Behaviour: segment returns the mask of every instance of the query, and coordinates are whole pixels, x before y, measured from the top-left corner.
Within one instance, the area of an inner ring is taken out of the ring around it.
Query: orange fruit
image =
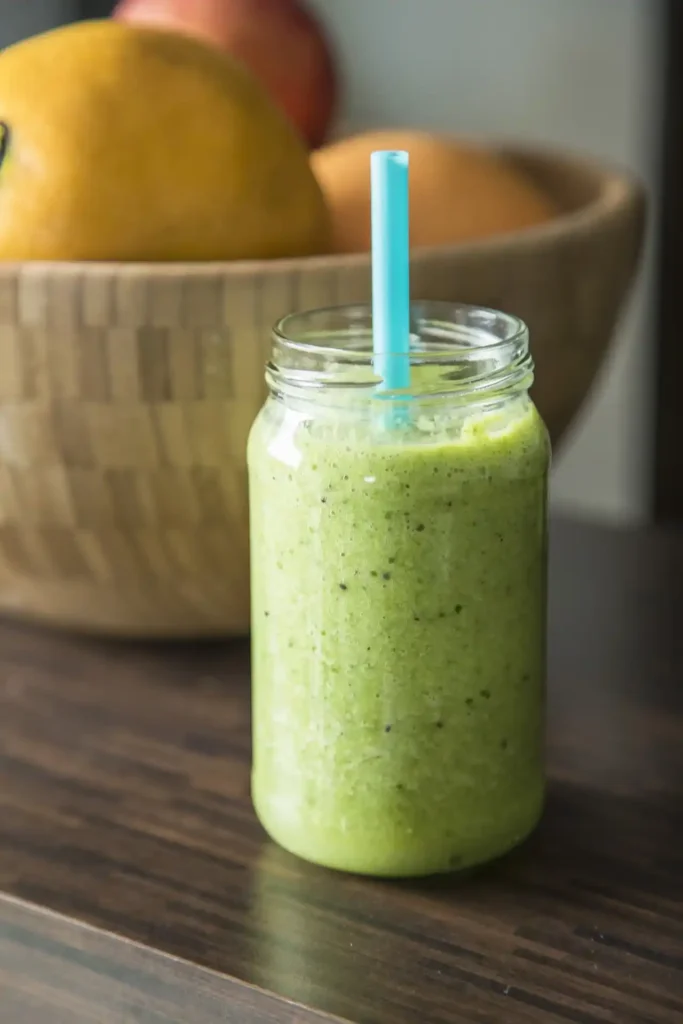
[[[0,260],[226,260],[308,255],[328,249],[330,220],[303,143],[257,81],[232,58],[189,36],[105,20],[73,24],[29,39],[0,52],[0,117],[3,123],[0,168]]]
[[[326,197],[333,223],[333,251],[345,253],[367,251],[370,247],[370,154],[376,149],[407,150],[410,157],[410,224],[411,246],[430,246],[471,241],[528,227],[548,220],[557,212],[549,198],[521,173],[493,153],[444,137],[408,130],[364,133],[323,147],[311,155],[311,164]]]

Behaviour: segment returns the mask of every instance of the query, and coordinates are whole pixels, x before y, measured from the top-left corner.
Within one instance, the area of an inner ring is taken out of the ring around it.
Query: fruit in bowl
[[[367,252],[370,248],[370,189],[369,166],[371,153],[376,149],[406,150],[410,157],[410,233],[412,248],[471,242],[492,236],[521,230],[546,222],[558,213],[558,208],[549,195],[529,177],[493,152],[458,139],[410,130],[387,130],[359,134],[337,141],[312,153],[311,163],[330,207],[333,227],[333,251],[340,253]]]
[[[214,44],[240,59],[263,83],[311,147],[320,145],[325,139],[333,116],[337,91],[337,75],[329,42],[317,18],[298,0],[121,0],[115,11],[115,17],[131,22],[148,24],[188,32]]]
[[[0,52],[0,172],[3,184],[0,217],[0,260],[204,261],[302,256],[324,252],[329,245],[329,220],[323,196],[310,168],[305,145],[259,83],[238,61],[187,35],[105,20],[73,24],[24,41]]]
[[[368,151],[379,146],[403,146],[411,152],[414,220],[411,280],[414,296],[493,306],[517,314],[529,324],[536,369],[535,398],[555,440],[566,430],[595,378],[634,274],[643,234],[644,192],[630,177],[570,155],[508,149],[484,152],[423,136],[374,135],[310,154],[252,74],[216,48],[183,34],[110,21],[70,26],[0,52],[0,161],[0,360],[0,611],[82,630],[128,636],[188,636],[244,633],[249,629],[249,537],[245,458],[247,434],[263,400],[270,325],[286,311],[370,300]],[[330,251],[330,221],[323,188],[334,216],[338,254]]]

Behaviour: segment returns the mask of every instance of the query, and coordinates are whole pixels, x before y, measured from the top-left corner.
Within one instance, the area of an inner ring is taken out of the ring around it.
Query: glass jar
[[[441,303],[412,305],[410,355],[410,390],[387,391],[373,371],[371,310],[364,306],[289,315],[274,328],[272,359],[265,372],[271,394],[253,426],[249,444],[252,580],[253,694],[253,801],[267,833],[291,852],[328,867],[381,876],[417,876],[463,868],[492,859],[518,844],[534,827],[542,810],[546,587],[546,519],[549,442],[544,426],[527,392],[534,377],[526,327],[518,319],[492,310]]]

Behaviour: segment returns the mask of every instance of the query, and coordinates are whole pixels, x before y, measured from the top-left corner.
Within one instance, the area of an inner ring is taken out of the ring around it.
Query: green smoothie
[[[302,857],[337,869],[383,876],[421,875],[459,869],[494,858],[520,842],[533,828],[541,813],[544,789],[543,753],[547,442],[545,427],[525,393],[492,411],[462,410],[400,422],[395,430],[342,416],[312,417],[271,399],[255,424],[250,441],[253,620],[254,803],[261,822],[276,842]]]

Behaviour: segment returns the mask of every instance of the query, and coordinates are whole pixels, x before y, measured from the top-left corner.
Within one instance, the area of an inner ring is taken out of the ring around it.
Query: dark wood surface
[[[283,1006],[283,1001],[216,973],[26,903],[0,896],[0,1020],[5,1024],[169,1024],[179,1021],[195,1024],[223,1024],[227,1021],[243,1024],[329,1024],[329,1016],[293,1005]]]
[[[300,863],[267,842],[248,804],[249,722],[247,651],[243,644],[164,647],[99,644],[12,625],[0,626],[0,890],[161,951],[152,952],[12,902],[0,902],[0,1024],[213,1022],[222,997],[225,1020],[242,1022],[339,1018],[371,1024],[561,1024],[679,1024],[683,1019],[683,535],[634,534],[565,524],[554,530],[551,579],[549,760],[552,780],[542,827],[524,849],[478,875],[414,883],[388,883],[338,875]]]

